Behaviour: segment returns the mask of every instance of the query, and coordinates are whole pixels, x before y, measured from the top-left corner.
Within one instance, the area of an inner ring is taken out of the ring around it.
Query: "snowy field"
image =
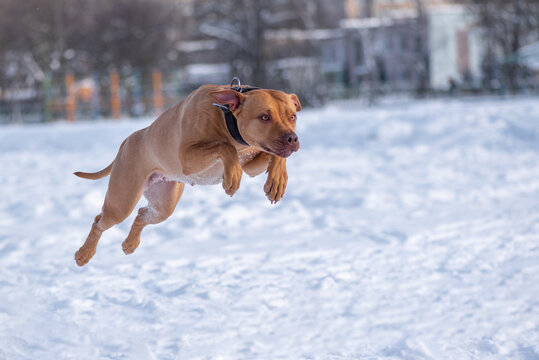
[[[480,100],[440,100],[363,108],[348,102],[300,113],[298,121],[301,150],[288,159],[289,184],[283,201],[272,206],[263,193],[264,177],[244,178],[237,194],[230,199],[220,186],[187,187],[174,214],[163,224],[147,226],[140,246],[133,255],[125,256],[121,248],[134,216],[103,234],[96,256],[83,268],[77,267],[72,257],[84,240],[105,196],[107,180],[89,181],[71,175],[75,170],[96,171],[110,163],[123,139],[150,120],[0,127],[0,359],[475,359],[539,359],[539,98]]]

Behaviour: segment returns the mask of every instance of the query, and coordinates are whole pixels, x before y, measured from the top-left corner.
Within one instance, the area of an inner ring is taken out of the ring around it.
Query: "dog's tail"
[[[114,161],[112,163],[105,168],[97,172],[93,173],[82,172],[78,171],[73,174],[79,177],[92,180],[96,180],[107,176],[110,174]]]
[[[76,176],[87,179],[94,180],[100,179],[107,176],[111,173],[112,167],[115,161],[114,159],[107,167],[97,172],[93,173],[81,172],[79,171],[74,173]],[[126,143],[127,139],[125,139],[120,146],[119,151],[120,152]]]

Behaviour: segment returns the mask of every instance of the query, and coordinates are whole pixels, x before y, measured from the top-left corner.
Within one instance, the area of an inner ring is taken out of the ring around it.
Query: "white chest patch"
[[[224,167],[221,161],[219,159],[210,167],[199,173],[188,175],[181,174],[177,176],[173,176],[169,175],[165,176],[167,180],[170,180],[192,185],[213,185],[221,183],[223,181],[224,171]],[[248,149],[238,154],[238,160],[242,166],[252,160],[259,152],[258,150],[252,150]]]
[[[212,185],[217,184],[222,182],[224,173],[224,169],[223,165],[221,161],[217,161],[216,163],[205,170],[201,172],[195,174],[187,175],[181,174],[178,176],[167,176],[167,179],[192,185]]]

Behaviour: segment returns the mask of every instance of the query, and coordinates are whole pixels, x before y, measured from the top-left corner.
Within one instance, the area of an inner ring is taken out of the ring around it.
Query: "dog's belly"
[[[220,160],[216,162],[216,163],[207,169],[199,173],[188,175],[184,175],[183,173],[176,175],[167,175],[166,179],[192,185],[214,185],[222,182],[224,173],[224,169],[223,165]]]
[[[182,173],[173,175],[165,175],[166,180],[179,182],[192,185],[214,185],[222,182],[224,174],[224,167],[221,161],[219,160],[205,170],[199,173],[188,175]],[[248,149],[238,153],[238,160],[242,166],[253,159],[260,151]]]

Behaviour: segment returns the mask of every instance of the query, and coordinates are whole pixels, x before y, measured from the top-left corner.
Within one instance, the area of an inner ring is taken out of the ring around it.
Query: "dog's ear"
[[[296,108],[296,111],[301,111],[302,107],[300,102],[296,94],[290,94],[291,97],[294,104]]]
[[[209,94],[220,104],[224,105],[228,105],[230,110],[232,111],[238,108],[242,104],[245,99],[245,95],[233,90],[223,90],[219,91],[214,91]]]

